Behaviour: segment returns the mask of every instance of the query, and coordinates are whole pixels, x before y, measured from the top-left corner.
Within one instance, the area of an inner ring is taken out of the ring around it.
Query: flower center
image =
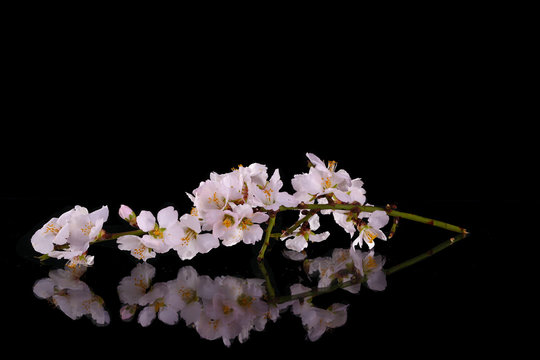
[[[254,225],[253,224],[253,222],[248,218],[243,218],[239,226],[241,230],[246,230],[248,226]]]
[[[197,233],[193,230],[191,228],[187,228],[185,231],[185,236],[181,238],[182,245],[188,245],[190,240],[198,238],[197,237]]]
[[[53,223],[50,223],[46,225],[45,233],[47,233],[49,232],[55,235],[60,231],[60,228],[58,227]]]
[[[160,227],[156,224],[153,231],[152,229],[149,233],[151,235],[155,238],[159,239],[163,239],[164,235],[165,228],[158,228]]]
[[[364,234],[364,236],[367,242],[372,243],[375,238],[377,238],[377,234],[372,230],[370,228],[366,228]]]
[[[321,178],[321,179],[323,182],[323,188],[326,189],[332,188],[332,183],[330,179],[330,177],[325,177],[327,178]]]
[[[84,226],[80,228],[81,232],[88,237],[94,225],[92,222],[89,222],[84,225]]]
[[[148,248],[143,244],[141,244],[141,246],[132,250],[135,257],[142,259],[145,257],[145,253],[149,252],[148,251]]]
[[[227,228],[230,228],[233,224],[234,226],[234,219],[233,217],[229,215],[225,215],[223,221],[222,220],[223,225]]]

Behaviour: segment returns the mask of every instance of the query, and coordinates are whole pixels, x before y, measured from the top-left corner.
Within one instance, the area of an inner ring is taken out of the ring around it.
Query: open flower
[[[333,161],[329,162],[328,166],[325,166],[323,162],[318,157],[311,153],[307,153],[307,157],[314,166],[310,168],[308,174],[298,174],[290,181],[296,192],[294,195],[297,199],[306,203],[312,203],[319,195],[332,195],[342,202],[350,202],[350,196],[346,193],[351,183],[350,175],[344,170],[335,171],[337,163]]]
[[[238,228],[241,232],[242,241],[247,244],[254,244],[262,238],[263,232],[262,228],[259,224],[267,221],[269,217],[268,214],[260,212],[254,212],[251,206],[243,204],[243,205],[234,206],[233,210],[238,216]]]
[[[293,196],[285,192],[280,191],[284,183],[280,179],[279,171],[277,168],[268,182],[263,185],[258,185],[250,187],[250,191],[253,195],[253,199],[252,201],[255,205],[260,206],[268,210],[278,210],[280,206],[292,207],[298,205],[299,201]]]
[[[285,240],[286,242],[285,246],[289,249],[299,252],[307,248],[309,241],[314,242],[320,242],[328,238],[330,234],[328,231],[317,234],[313,232],[319,228],[320,224],[318,215],[313,215],[308,221],[304,222],[302,226],[295,230],[292,234],[281,237],[281,240]]]
[[[360,232],[357,238],[353,241],[352,246],[353,247],[357,245],[361,247],[363,243],[366,243],[370,249],[374,247],[374,239],[378,238],[382,240],[387,240],[386,235],[379,229],[386,225],[389,221],[389,217],[385,211],[377,210],[370,214],[366,213],[369,217],[367,224],[363,224],[358,227]]]
[[[125,235],[117,238],[118,249],[123,250],[130,251],[131,255],[140,260],[146,261],[151,258],[155,258],[156,254],[152,249],[146,246],[143,242],[141,237],[134,235]]]
[[[70,259],[82,255],[88,250],[90,243],[96,240],[100,234],[104,223],[107,219],[109,214],[107,205],[91,213],[85,208],[77,205],[75,208],[64,213],[58,218],[53,218],[48,222],[32,236],[31,242],[35,250],[43,254],[48,254],[50,257]]]
[[[157,215],[157,220],[151,212],[143,210],[135,220],[140,229],[148,233],[142,236],[130,235],[125,235],[118,238],[117,241],[119,249],[130,251],[131,255],[141,260],[145,261],[150,258],[154,258],[157,253],[164,253],[168,251],[179,243],[183,233],[180,222],[178,220],[178,213],[171,205],[159,211]]]
[[[242,230],[238,227],[239,223],[238,214],[230,210],[212,210],[207,212],[207,216],[206,219],[207,223],[212,224],[212,232],[214,236],[222,240],[224,246],[229,246],[234,245],[242,241]]]
[[[189,214],[184,214],[180,219],[180,229],[179,240],[173,249],[176,250],[179,256],[183,260],[191,259],[199,253],[206,253],[212,249],[219,247],[220,244],[218,238],[211,233],[201,233],[201,225],[200,221],[196,216]]]
[[[151,212],[143,210],[137,218],[137,223],[140,229],[149,233],[142,236],[141,242],[147,247],[152,249],[158,253],[164,253],[168,251],[177,244],[182,232],[181,226],[178,220],[178,213],[171,205],[159,211],[157,215],[157,220]]]

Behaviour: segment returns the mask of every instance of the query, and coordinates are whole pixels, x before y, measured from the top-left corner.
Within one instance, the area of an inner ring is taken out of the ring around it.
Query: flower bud
[[[136,215],[133,210],[129,207],[125,205],[121,205],[119,209],[119,214],[121,218],[130,223],[131,226],[136,227],[137,227],[136,216]]]

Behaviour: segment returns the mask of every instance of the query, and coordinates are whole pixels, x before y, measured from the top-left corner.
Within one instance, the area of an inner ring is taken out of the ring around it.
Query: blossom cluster
[[[368,206],[361,178],[352,178],[344,169],[338,170],[336,161],[330,161],[326,164],[314,154],[308,153],[309,172],[294,175],[291,184],[294,190],[292,194],[282,190],[283,184],[277,168],[269,179],[266,165],[255,163],[245,167],[241,165],[227,173],[211,173],[209,179],[201,182],[197,188],[187,195],[192,203],[191,210],[180,216],[177,210],[171,206],[162,209],[155,215],[147,210],[141,210],[138,215],[126,205],[120,206],[119,215],[140,231],[116,237],[119,249],[128,251],[135,257],[144,261],[171,250],[176,251],[181,260],[188,260],[199,254],[203,254],[222,245],[231,246],[240,243],[254,245],[263,238],[265,222],[284,208],[298,211],[300,221],[304,216],[302,208],[310,204],[354,204]],[[92,263],[94,258],[86,253],[91,243],[107,239],[107,233],[102,229],[109,216],[108,206],[90,213],[85,207],[76,206],[57,218],[52,219],[35,232],[31,240],[35,250],[50,257],[68,259],[71,265]],[[317,232],[320,226],[319,215],[332,215],[336,223],[352,237],[358,232],[357,238],[351,242],[351,248],[365,244],[372,249],[375,237],[386,241],[386,235],[380,230],[390,219],[384,210],[359,212],[350,210],[326,209],[312,214],[297,228],[282,232],[278,237],[288,249],[299,252],[307,248],[309,243],[324,241],[329,237],[330,231]]]

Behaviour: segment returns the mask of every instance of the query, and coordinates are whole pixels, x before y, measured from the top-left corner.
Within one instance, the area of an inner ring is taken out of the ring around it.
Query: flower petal
[[[168,227],[177,221],[178,221],[178,213],[174,208],[173,206],[169,206],[159,211],[157,215],[157,218],[159,226],[162,227],[166,228]]]
[[[153,230],[155,226],[156,222],[156,220],[154,216],[151,212],[144,210],[142,210],[137,218],[137,223],[140,229],[147,232]]]

